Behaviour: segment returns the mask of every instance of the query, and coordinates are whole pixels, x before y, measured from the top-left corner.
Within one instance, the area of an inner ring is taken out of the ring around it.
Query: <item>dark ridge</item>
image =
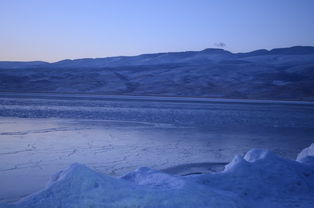
[[[293,46],[295,47],[285,48],[280,48],[272,49],[269,53],[269,54],[274,55],[301,55],[314,54],[314,47],[312,46]]]
[[[245,53],[239,53],[235,54],[236,56],[241,58],[244,57],[257,56],[264,55],[268,55],[269,53],[269,51],[265,49],[259,49],[261,50],[256,50],[251,52]]]

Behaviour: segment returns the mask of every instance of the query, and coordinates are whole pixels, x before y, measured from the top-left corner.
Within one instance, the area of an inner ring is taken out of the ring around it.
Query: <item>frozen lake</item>
[[[174,174],[184,174],[219,170],[225,163],[230,162],[234,155],[243,153],[254,147],[269,149],[282,156],[294,159],[299,151],[314,142],[314,104],[303,102],[287,102],[255,101],[185,98],[172,98],[116,96],[78,95],[37,94],[26,94],[0,93],[0,201],[11,201],[39,190],[43,188],[51,175],[75,162],[83,163],[101,172],[112,175],[122,175],[141,166],[145,166],[157,169],[162,169]]]

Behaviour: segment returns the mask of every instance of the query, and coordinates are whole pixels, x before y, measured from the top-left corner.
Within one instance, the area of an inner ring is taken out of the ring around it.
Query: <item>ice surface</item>
[[[140,168],[120,178],[111,177],[97,172],[81,164],[73,164],[67,169],[55,175],[46,189],[25,198],[14,204],[8,205],[2,204],[2,207],[29,208],[56,208],[117,207],[152,207],[161,208],[165,207],[174,208],[194,207],[241,208],[260,208],[264,207],[273,208],[284,208],[297,207],[312,208],[314,204],[314,166],[300,162],[282,158],[267,150],[259,149],[252,149],[243,156],[235,156],[233,161],[226,166],[225,170],[221,172],[194,176],[173,176],[147,168]]]
[[[121,176],[139,167],[149,167],[156,170],[163,170],[167,173],[178,175],[186,175],[221,171],[225,164],[231,161],[234,155],[243,154],[253,147],[268,149],[286,158],[294,159],[299,151],[313,143],[314,127],[314,105],[298,102],[291,103],[281,102],[269,103],[254,101],[232,101],[199,99],[146,97],[135,98],[131,96],[101,96],[79,95],[49,95],[41,96],[37,94],[20,96],[12,93],[10,97],[1,97],[0,102],[0,202],[12,202],[32,193],[41,190],[51,175],[73,163],[79,162],[104,174],[115,176]]]

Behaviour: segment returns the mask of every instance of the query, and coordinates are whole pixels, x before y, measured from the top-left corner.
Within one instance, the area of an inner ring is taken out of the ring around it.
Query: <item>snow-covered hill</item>
[[[8,205],[2,204],[1,207],[8,208],[57,208],[115,207],[119,207],[182,208],[188,208],[192,207],[209,208],[213,207],[222,208],[260,208],[264,207],[275,208],[287,208],[298,207],[309,208],[314,206],[314,180],[313,145],[299,153],[297,161],[288,160],[280,157],[266,150],[260,149],[252,149],[243,156],[237,156],[225,167],[224,171],[215,173],[187,176],[174,176],[147,168],[140,168],[120,178],[111,177],[97,172],[81,164],[73,164],[69,168],[54,175],[46,189],[25,198],[14,204]]]
[[[269,99],[294,100],[314,100],[314,47],[306,47],[299,46],[295,47],[269,50],[261,50],[245,53],[233,53],[220,49],[207,49],[200,51],[194,51],[148,54],[126,57],[127,56],[89,59],[65,60],[53,63],[39,62],[0,62],[0,91],[31,92],[95,93],[102,94],[154,95],[173,96],[186,96],[228,98]]]

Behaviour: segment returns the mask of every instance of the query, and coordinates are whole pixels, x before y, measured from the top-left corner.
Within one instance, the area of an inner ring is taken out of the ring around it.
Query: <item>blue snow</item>
[[[179,208],[215,207],[230,208],[234,207],[241,208],[259,208],[263,207],[274,208],[280,208],[299,207],[310,208],[314,207],[314,144],[300,152],[296,161],[285,159],[267,150],[261,149],[252,149],[243,156],[235,156],[222,172],[187,176],[174,176],[158,171],[143,167],[118,178],[99,173],[81,164],[72,164],[68,169],[61,171],[52,177],[46,189],[22,199],[16,203],[8,205],[2,204],[3,208],[92,208],[120,207]]]

